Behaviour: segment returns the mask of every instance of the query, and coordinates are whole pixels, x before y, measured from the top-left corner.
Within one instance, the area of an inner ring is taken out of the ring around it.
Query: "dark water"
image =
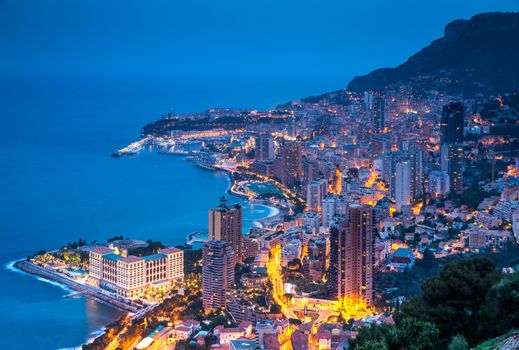
[[[68,293],[60,287],[27,275],[10,271],[6,264],[42,249],[56,248],[67,242],[81,238],[102,241],[119,234],[136,238],[158,240],[171,245],[182,243],[189,232],[207,229],[207,209],[216,205],[229,186],[226,174],[202,169],[181,157],[145,152],[132,157],[112,158],[110,153],[136,139],[144,122],[159,117],[169,103],[174,103],[187,110],[203,102],[180,97],[186,92],[165,87],[153,91],[120,85],[65,83],[14,81],[2,87],[0,105],[2,134],[0,138],[0,169],[1,179],[0,230],[2,241],[0,252],[0,309],[3,315],[0,319],[0,348],[19,349],[55,349],[76,346],[93,336],[104,325],[117,318],[121,313],[108,306],[83,298],[68,299],[62,297]],[[245,219],[265,217],[270,212],[266,206],[246,207],[244,214]]]

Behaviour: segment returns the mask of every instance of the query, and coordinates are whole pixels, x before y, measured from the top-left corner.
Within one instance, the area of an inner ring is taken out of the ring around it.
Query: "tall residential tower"
[[[242,207],[239,205],[228,206],[222,203],[221,205],[216,208],[209,211],[209,218],[208,226],[209,240],[225,241],[229,243],[235,254],[237,262],[241,262],[242,258],[241,254],[242,250]]]
[[[345,298],[356,304],[364,302],[366,305],[371,306],[373,301],[373,270],[374,250],[373,227],[373,210],[370,206],[357,204],[349,205],[347,217],[339,224],[333,226],[330,231],[330,265],[328,279],[328,287],[331,295],[338,300]]]
[[[205,312],[218,311],[227,306],[227,295],[234,282],[234,274],[235,258],[233,249],[227,241],[219,241],[211,240],[206,242],[203,249],[202,266],[202,282],[203,304]]]

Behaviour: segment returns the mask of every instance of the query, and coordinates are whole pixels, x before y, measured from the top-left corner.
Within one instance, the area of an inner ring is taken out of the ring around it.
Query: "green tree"
[[[438,344],[439,331],[434,324],[428,322],[415,320],[414,319],[406,318],[399,324],[399,334],[398,338],[401,345],[404,349],[415,350],[431,350],[437,348]]]
[[[468,350],[469,348],[468,342],[466,340],[462,335],[457,335],[453,337],[450,343],[449,342],[448,350]]]
[[[394,326],[384,324],[382,325],[373,325],[370,327],[365,327],[360,329],[358,334],[355,340],[352,344],[354,349],[364,349],[364,345],[379,342],[385,342],[386,336],[390,333],[396,333],[396,327]]]
[[[430,268],[434,266],[435,264],[435,257],[432,251],[428,248],[426,249],[425,249],[423,254],[423,258],[421,261],[421,265],[426,268]]]
[[[489,329],[487,335],[490,337],[505,333],[511,329],[519,327],[519,272],[508,275],[504,275],[502,279],[490,289],[482,311],[481,320]]]
[[[402,319],[397,326],[387,325],[373,325],[370,327],[362,328],[352,344],[353,349],[358,350],[377,350],[381,349],[394,350],[432,350],[438,348],[438,338],[439,332],[435,325],[428,322],[415,320],[410,318]]]
[[[363,343],[363,344],[356,347],[355,349],[360,350],[387,350],[389,349],[386,343],[382,341],[372,340],[367,340],[367,341]]]
[[[479,341],[483,335],[480,330],[484,327],[480,321],[479,313],[488,291],[495,282],[499,280],[500,274],[495,268],[495,263],[491,259],[483,257],[474,257],[455,263],[446,265],[439,275],[428,280],[422,285],[422,294],[413,298],[408,302],[402,305],[402,317],[409,317],[433,323],[439,328],[442,339],[449,339],[456,334],[462,334],[472,343]]]
[[[277,314],[282,312],[282,309],[280,305],[276,304],[272,304],[270,308],[270,313]]]

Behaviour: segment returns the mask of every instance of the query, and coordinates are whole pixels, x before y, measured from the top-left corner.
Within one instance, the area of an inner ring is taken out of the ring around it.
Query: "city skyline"
[[[1,234],[6,243],[0,254],[0,304],[7,320],[0,334],[0,347],[12,349],[153,350],[462,350],[518,347],[519,310],[516,306],[519,278],[519,7],[509,0],[491,3],[475,0],[470,8],[460,1],[411,4],[409,0],[313,3],[308,1],[273,3],[198,0],[193,3],[134,0],[122,7],[116,0],[68,1],[0,0],[0,40],[7,50],[0,60],[0,97],[6,126],[0,149],[5,199],[0,211]]]

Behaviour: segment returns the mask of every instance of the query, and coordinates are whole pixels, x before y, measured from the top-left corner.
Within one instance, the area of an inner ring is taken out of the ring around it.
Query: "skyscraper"
[[[443,107],[440,129],[441,134],[440,139],[442,144],[447,143],[463,143],[464,123],[464,115],[465,111],[464,106],[461,102],[452,102],[447,105]]]
[[[308,159],[303,162],[302,166],[303,172],[303,184],[305,187],[313,181],[319,177],[319,172],[318,165],[316,161],[308,160]]]
[[[463,148],[461,144],[446,143],[441,145],[441,170],[447,173],[449,178],[449,184],[451,192],[462,192],[463,188]]]
[[[397,165],[404,162],[408,162],[408,169],[409,175],[404,175],[408,179],[410,200],[417,199],[423,192],[423,168],[422,151],[400,151],[398,152],[392,152],[384,153],[382,157],[382,178],[389,183],[390,193],[390,198],[395,199],[396,201],[397,182],[402,184],[404,174],[401,170],[397,175]]]
[[[398,212],[402,211],[402,207],[411,204],[411,183],[410,179],[411,175],[410,162],[408,161],[403,161],[396,164],[395,179],[395,199],[396,209]]]
[[[385,124],[385,100],[383,96],[375,95],[373,98],[372,103],[371,112],[370,110],[372,124],[375,132],[379,133],[384,130]]]
[[[373,268],[374,250],[373,227],[373,210],[370,206],[357,204],[349,205],[347,217],[340,224],[332,226],[330,233],[330,265],[328,279],[328,286],[330,294],[337,299],[346,298],[357,304],[362,301],[368,305],[372,305],[373,299]]]
[[[227,301],[227,294],[229,290],[233,285],[235,276],[234,273],[235,259],[234,252],[230,244],[225,241],[219,241],[211,240],[206,242],[203,249],[202,264],[202,295],[204,309],[206,313],[219,310],[226,307]]]
[[[461,192],[463,189],[463,143],[464,115],[465,111],[464,106],[461,102],[453,102],[443,107],[442,118],[440,128],[441,133],[440,137],[441,141],[441,170],[446,172],[449,177],[450,192]]]
[[[255,159],[261,161],[268,161],[273,160],[275,156],[274,151],[275,151],[274,144],[274,140],[272,136],[267,134],[263,134],[255,137],[255,150],[254,148]]]
[[[295,141],[293,142],[288,142],[284,143],[281,149],[281,160],[280,164],[281,180],[282,184],[289,187],[294,185],[300,182],[302,177],[302,146],[300,142]]]
[[[322,202],[324,198],[328,192],[328,182],[324,179],[318,179],[320,180],[315,180],[308,184],[307,189],[307,209],[311,211],[321,212],[322,208]]]
[[[221,205],[216,208],[209,211],[209,221],[208,226],[209,240],[227,241],[235,252],[237,262],[241,262],[242,258],[241,254],[242,250],[242,207],[239,205],[228,206],[222,203]]]

